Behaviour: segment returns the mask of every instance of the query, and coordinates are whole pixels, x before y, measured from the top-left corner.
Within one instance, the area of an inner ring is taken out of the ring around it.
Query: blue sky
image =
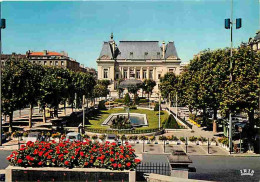
[[[2,31],[2,37],[3,53],[24,53],[28,50],[39,51],[45,50],[60,51],[64,50],[73,58],[86,66],[96,68],[96,60],[100,53],[103,41],[109,40],[112,31],[114,34],[114,38],[117,42],[120,40],[149,40],[170,41],[174,41],[179,55],[183,62],[188,62],[196,54],[200,51],[209,48],[211,49],[222,48],[230,46],[230,34],[229,30],[224,29],[224,19],[230,17],[230,9],[231,5],[230,0],[196,0],[190,1],[186,0],[156,1],[133,1],[89,1],[25,2],[12,2],[4,1],[2,4],[2,18],[7,19],[7,28]],[[259,4],[258,0],[234,0],[234,18],[242,18],[242,28],[234,31],[234,46],[238,46],[242,41],[247,42],[249,37],[253,37],[259,28]]]

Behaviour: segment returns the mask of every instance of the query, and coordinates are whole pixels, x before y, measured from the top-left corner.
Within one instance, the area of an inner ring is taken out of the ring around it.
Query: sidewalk
[[[12,140],[11,140],[5,143],[4,142],[2,146],[0,146],[0,151],[3,150],[17,150],[18,148],[18,140],[16,139]],[[21,142],[20,144],[23,145],[21,144],[25,144]]]

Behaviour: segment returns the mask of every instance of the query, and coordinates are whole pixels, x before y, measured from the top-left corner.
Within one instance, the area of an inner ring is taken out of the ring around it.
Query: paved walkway
[[[208,131],[206,127],[199,127],[191,123],[187,120],[188,118],[186,117],[186,121],[191,124],[192,124],[192,130],[186,129],[188,130],[175,131],[170,133],[166,133],[163,135],[168,136],[174,135],[178,137],[187,137],[194,136],[198,137],[202,136],[203,137],[210,138],[210,139],[214,137],[216,138],[217,137],[221,134],[222,134],[222,132],[216,133],[211,132],[213,131]],[[170,110],[175,113],[176,112],[176,108],[175,107],[171,107]]]

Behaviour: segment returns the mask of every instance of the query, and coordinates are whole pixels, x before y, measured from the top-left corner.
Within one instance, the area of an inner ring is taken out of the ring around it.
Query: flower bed
[[[201,127],[201,125],[194,121],[195,120],[189,119],[190,122],[199,127]]]
[[[75,167],[84,168],[90,168],[94,167],[99,168],[103,168],[115,170],[134,170],[139,162],[141,160],[137,159],[131,146],[127,144],[123,146],[119,146],[115,143],[111,143],[107,142],[104,144],[94,143],[89,140],[82,142],[72,142],[64,141],[60,143],[56,143],[55,141],[47,142],[29,142],[25,145],[22,145],[19,150],[13,151],[11,155],[6,158],[12,166],[31,167],[64,167],[71,168]]]

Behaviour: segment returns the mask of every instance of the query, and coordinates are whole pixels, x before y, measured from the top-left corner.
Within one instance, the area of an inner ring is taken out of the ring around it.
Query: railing
[[[171,169],[169,164],[167,163],[158,163],[144,162],[143,164],[143,162],[138,165],[137,164],[136,172],[140,174],[148,173],[152,173],[164,175],[170,176],[171,172]]]
[[[163,132],[163,128],[148,129],[140,130],[116,130],[102,129],[86,128],[85,127],[85,131],[89,132],[98,133],[114,134],[138,134],[147,133],[160,132],[158,131]]]
[[[178,116],[177,117],[178,119],[182,121],[185,125],[191,129],[192,129],[192,125],[182,118]],[[176,117],[176,114],[168,108],[165,109],[167,110],[173,115]]]

